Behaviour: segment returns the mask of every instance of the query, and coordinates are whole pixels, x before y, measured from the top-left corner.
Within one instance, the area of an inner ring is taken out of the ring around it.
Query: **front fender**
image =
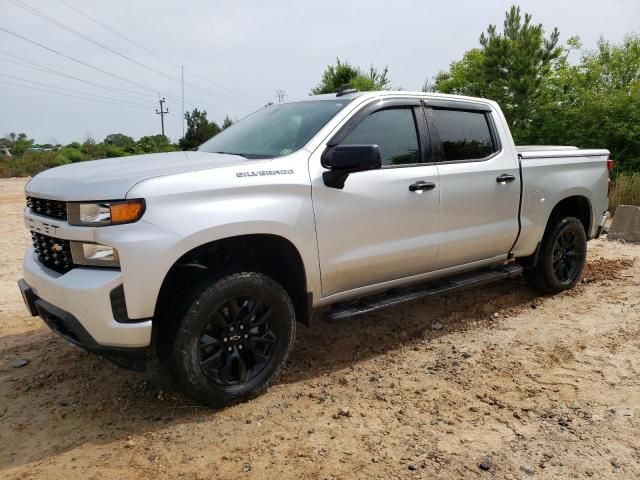
[[[145,198],[147,208],[143,219],[136,224],[119,226],[120,231],[105,228],[104,243],[115,246],[120,254],[126,304],[130,318],[147,318],[153,315],[158,295],[164,279],[175,262],[186,253],[202,245],[218,240],[242,235],[267,234],[281,237],[289,241],[298,251],[305,267],[307,289],[317,298],[321,297],[319,267],[309,181],[306,167],[295,169],[294,174],[278,177],[237,178],[235,172],[224,169],[189,173],[146,180],[128,195]]]

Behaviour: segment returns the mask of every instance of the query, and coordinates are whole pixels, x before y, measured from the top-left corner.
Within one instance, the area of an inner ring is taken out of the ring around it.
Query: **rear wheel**
[[[274,381],[287,358],[295,336],[295,314],[289,295],[280,285],[265,275],[254,272],[235,273],[211,282],[193,295],[188,308],[177,328],[168,360],[171,365],[170,369],[185,391],[192,397],[203,404],[219,407],[243,401],[257,396]]]
[[[585,230],[580,220],[574,217],[568,217],[560,219],[556,219],[551,222],[544,235],[537,264],[532,268],[525,270],[525,276],[532,286],[549,293],[557,293],[574,287],[581,277],[585,265],[587,244]]]

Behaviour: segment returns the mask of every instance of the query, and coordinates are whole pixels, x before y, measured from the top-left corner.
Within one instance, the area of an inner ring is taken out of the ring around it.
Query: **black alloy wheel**
[[[204,325],[200,337],[200,365],[205,375],[213,381],[222,385],[235,385],[253,380],[267,364],[272,357],[277,337],[269,323],[273,310],[270,304],[263,299],[251,297],[234,297],[219,305],[212,313],[208,322]]]
[[[580,250],[576,233],[570,229],[560,232],[554,243],[552,257],[553,269],[557,278],[561,284],[569,284],[573,282],[581,271],[584,258],[585,252]]]

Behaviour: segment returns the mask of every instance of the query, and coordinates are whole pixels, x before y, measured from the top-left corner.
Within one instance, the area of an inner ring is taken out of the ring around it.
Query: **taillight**
[[[615,166],[614,161],[610,156],[607,161],[607,168],[610,172],[611,171],[613,170]]]

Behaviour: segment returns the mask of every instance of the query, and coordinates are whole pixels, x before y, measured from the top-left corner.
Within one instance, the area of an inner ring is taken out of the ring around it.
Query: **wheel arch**
[[[576,217],[583,225],[587,239],[589,239],[593,220],[593,215],[591,201],[585,195],[577,194],[573,194],[565,197],[558,201],[550,211],[540,237],[532,254],[519,258],[519,262],[527,268],[533,268],[538,262],[542,240],[545,235],[558,219],[569,217]]]
[[[589,238],[592,225],[593,214],[591,202],[588,197],[578,194],[565,197],[556,203],[554,207],[551,211],[547,220],[545,231],[549,228],[553,221],[559,217],[562,218],[572,216],[578,218],[581,222],[584,228],[587,238]]]
[[[307,274],[301,253],[291,241],[278,234],[245,234],[217,239],[194,247],[181,255],[171,266],[163,279],[155,305],[154,317],[160,321],[164,317],[163,313],[172,308],[172,304],[184,290],[209,278],[243,270],[260,272],[274,279],[288,292],[294,305],[297,321],[309,326],[311,320],[312,298],[307,280]],[[154,330],[159,326],[154,321]]]

